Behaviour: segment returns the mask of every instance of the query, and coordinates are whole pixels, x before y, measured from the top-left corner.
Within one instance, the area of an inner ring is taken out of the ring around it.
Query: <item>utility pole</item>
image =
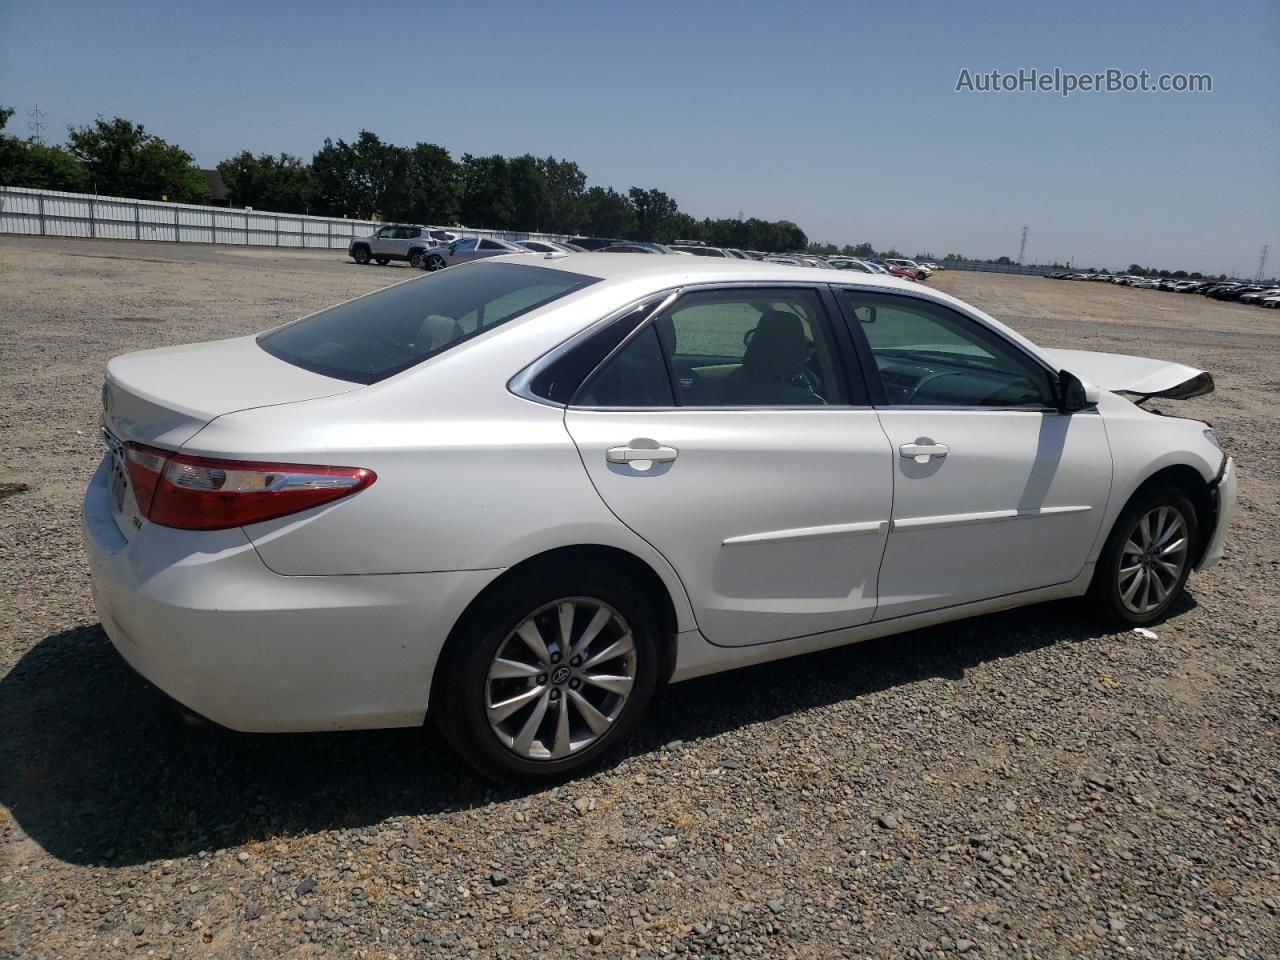
[[[37,104],[33,109],[25,111],[29,119],[27,125],[28,129],[33,133],[32,139],[37,143],[44,145],[43,133],[45,126],[44,120],[46,115],[45,112],[40,109]]]
[[[1260,259],[1256,274],[1254,278],[1255,282],[1259,282],[1263,279],[1264,269],[1268,254],[1269,248],[1269,244],[1264,244],[1261,249]]]
[[[1021,232],[1021,241],[1017,261],[1020,265],[1024,259],[1025,251],[1029,229],[1027,226],[1023,226]]]

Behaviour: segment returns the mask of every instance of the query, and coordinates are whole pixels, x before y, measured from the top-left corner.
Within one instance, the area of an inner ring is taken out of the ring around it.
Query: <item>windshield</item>
[[[485,331],[597,282],[599,278],[551,269],[507,263],[478,263],[427,274],[342,304],[260,335],[256,341],[264,350],[281,360],[326,376],[363,384],[372,384],[411,367]]]

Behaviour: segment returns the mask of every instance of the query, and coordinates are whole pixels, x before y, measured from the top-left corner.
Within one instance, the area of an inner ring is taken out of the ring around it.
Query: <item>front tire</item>
[[[389,258],[385,257],[376,257],[376,263],[381,266],[386,266],[390,262]]]
[[[598,761],[627,738],[651,701],[658,678],[658,620],[642,594],[624,577],[576,563],[532,571],[508,583],[454,638],[442,661],[432,711],[438,726],[458,754],[483,775],[503,782],[534,783],[561,779]]]
[[[357,247],[352,251],[351,255],[356,264],[361,265],[367,265],[371,259],[370,251],[364,247]]]
[[[1118,519],[1099,558],[1090,592],[1090,600],[1095,611],[1104,621],[1117,626],[1139,626],[1154,622],[1163,617],[1182,593],[1192,565],[1193,550],[1198,542],[1198,527],[1195,509],[1184,493],[1175,488],[1167,487],[1143,495],[1127,506]]]
[[[438,254],[432,254],[426,258],[424,266],[425,270],[432,272],[444,269],[447,265],[446,261]]]

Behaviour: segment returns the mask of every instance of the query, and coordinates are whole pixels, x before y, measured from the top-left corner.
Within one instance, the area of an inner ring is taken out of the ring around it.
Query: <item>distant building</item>
[[[201,172],[206,179],[210,192],[210,204],[220,206],[230,206],[229,190],[217,169],[202,169]]]

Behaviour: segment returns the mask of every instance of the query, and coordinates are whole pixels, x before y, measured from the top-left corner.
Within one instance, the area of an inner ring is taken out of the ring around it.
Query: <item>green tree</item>
[[[218,164],[218,171],[229,191],[229,200],[233,206],[253,208],[259,210],[289,213],[309,213],[313,206],[315,189],[310,166],[296,157],[282,153],[277,156],[266,154],[255,156],[245,151]]]
[[[461,217],[467,226],[491,229],[506,229],[512,227],[515,214],[515,203],[508,161],[498,154],[480,158],[464,153],[461,163]]]
[[[676,201],[660,190],[631,187],[628,196],[635,215],[634,239],[649,242],[658,240],[669,241],[675,238],[673,233],[666,229],[669,222],[679,211]]]
[[[188,152],[145,131],[145,126],[117,117],[108,122],[100,116],[93,123],[84,127],[69,129],[70,153],[87,167],[91,187],[102,195],[192,203],[206,202],[209,197],[208,183]]]
[[[584,196],[583,230],[592,236],[607,237],[632,237],[635,233],[635,213],[629,199],[611,188],[596,187],[588,188]]]
[[[547,221],[545,229],[554,232],[569,234],[574,233],[581,229],[583,213],[583,199],[586,188],[586,176],[575,162],[549,157],[540,161],[547,190]]]
[[[408,153],[409,175],[413,182],[413,203],[407,219],[418,223],[451,225],[459,222],[460,168],[445,148],[434,144],[419,142]]]
[[[511,159],[507,161],[508,175],[512,198],[512,220],[507,225],[523,231],[540,232],[549,229],[551,208],[549,187],[542,161],[528,153]]]
[[[31,139],[23,140],[2,132],[15,111],[11,108],[0,108],[0,184],[83,193],[89,187],[88,175],[82,163],[61,147],[44,145]]]

